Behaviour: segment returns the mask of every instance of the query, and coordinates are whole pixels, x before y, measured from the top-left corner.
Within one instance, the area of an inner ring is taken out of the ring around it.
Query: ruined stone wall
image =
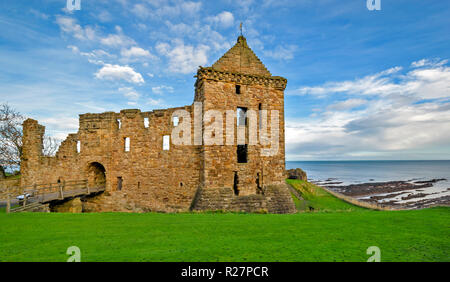
[[[21,185],[62,181],[87,179],[89,184],[106,183],[106,191],[100,195],[83,199],[83,208],[87,211],[176,211],[215,209],[224,209],[250,211],[265,209],[271,212],[290,212],[293,204],[287,189],[284,185],[285,171],[284,92],[287,80],[272,75],[248,46],[244,37],[240,36],[235,46],[209,68],[198,68],[194,104],[190,106],[147,112],[136,110],[123,110],[119,113],[86,114],[80,115],[79,132],[68,136],[54,158],[42,156],[42,140],[45,128],[29,118],[24,124],[24,152],[21,167],[22,172]],[[270,118],[271,111],[278,110],[278,138],[276,151],[267,157],[261,150],[270,148],[275,144],[263,145],[258,137],[253,144],[249,138],[249,117],[247,125],[237,126],[236,110],[239,106],[255,112],[256,134],[259,134],[260,110],[267,110],[269,138],[271,134]],[[176,110],[186,110],[193,122],[200,118],[200,137],[216,137],[223,140],[218,144],[197,144],[193,142],[198,134],[192,122],[190,144],[176,145],[170,140],[170,150],[163,150],[163,136],[170,136],[174,128],[172,116]],[[243,129],[245,133],[244,143],[248,146],[247,163],[238,163],[238,133]],[[203,114],[213,110],[222,124],[222,132],[205,130],[217,119],[202,120]],[[226,111],[232,111],[231,119],[227,120]],[[197,106],[201,109],[200,117],[196,117]],[[128,137],[130,142],[129,151],[125,150]],[[227,133],[232,140],[231,144],[227,143]],[[231,133],[226,129],[231,122]],[[144,119],[148,119],[148,127],[145,126]],[[81,152],[76,150],[79,141]]]
[[[38,183],[54,183],[58,181],[86,179],[90,178],[90,166],[94,163],[98,163],[105,168],[106,188],[107,192],[87,203],[86,207],[92,211],[105,211],[109,210],[128,211],[139,210],[175,211],[188,209],[199,184],[200,167],[199,148],[194,146],[178,146],[171,144],[168,151],[163,150],[163,135],[171,135],[173,127],[172,112],[180,108],[142,112],[138,110],[124,110],[119,113],[85,114],[80,116],[80,126],[77,134],[70,134],[60,147],[55,157],[43,157],[41,144],[44,128],[32,120],[27,120],[24,124],[24,155],[28,158],[23,160],[21,185],[32,185]],[[125,152],[125,138],[130,138],[130,152]],[[77,141],[81,141],[81,152],[77,152]],[[182,108],[190,113],[192,107],[188,106]],[[144,118],[148,118],[148,128],[145,127]],[[119,188],[119,176],[123,181],[119,192]]]

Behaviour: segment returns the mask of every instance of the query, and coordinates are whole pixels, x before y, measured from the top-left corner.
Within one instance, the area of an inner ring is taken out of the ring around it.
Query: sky
[[[195,73],[199,66],[210,66],[234,44],[239,34],[239,23],[243,21],[243,33],[249,45],[273,75],[289,79],[285,94],[286,139],[286,160],[403,160],[450,159],[450,16],[450,1],[432,0],[381,0],[381,10],[368,10],[365,0],[239,0],[193,1],[171,0],[81,0],[81,9],[69,11],[66,0],[15,0],[0,2],[0,103],[6,102],[28,117],[36,119],[45,126],[47,134],[62,139],[69,133],[78,131],[78,114],[90,112],[96,113],[137,107],[143,111],[193,104]]]

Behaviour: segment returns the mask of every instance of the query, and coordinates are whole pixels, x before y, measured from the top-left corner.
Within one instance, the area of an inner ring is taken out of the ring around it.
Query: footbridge
[[[6,203],[6,213],[15,212],[28,211],[36,209],[53,201],[58,201],[89,195],[94,195],[99,193],[105,191],[105,183],[102,182],[89,185],[88,180],[73,180],[69,181],[63,181],[56,183],[40,184],[36,184],[28,186],[12,187],[0,187],[0,202]]]

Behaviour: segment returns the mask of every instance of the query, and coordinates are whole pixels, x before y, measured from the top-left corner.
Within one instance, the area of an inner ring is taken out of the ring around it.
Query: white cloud
[[[121,55],[124,57],[130,58],[133,57],[141,57],[154,58],[154,57],[149,51],[139,47],[134,46],[128,49],[122,49],[121,51]]]
[[[187,74],[195,71],[198,67],[207,63],[207,54],[210,48],[208,46],[201,44],[196,47],[189,45],[185,45],[182,41],[178,41],[172,46],[166,43],[161,43],[157,44],[156,48],[159,53],[165,56],[169,59],[169,69],[171,72]]]
[[[326,95],[336,93],[341,93],[369,95],[382,95],[395,93],[401,88],[405,89],[404,85],[397,84],[393,82],[394,74],[403,69],[400,67],[395,67],[373,75],[369,75],[365,77],[351,81],[335,82],[330,82],[323,84],[325,85],[310,87],[303,87],[298,89],[297,93],[301,95],[309,94],[312,95]],[[404,83],[408,83],[407,79]]]
[[[46,14],[34,9],[30,9],[30,13],[39,18],[44,19],[42,20],[47,20],[49,17],[50,16]]]
[[[135,4],[131,10],[132,13],[139,17],[144,19],[150,16],[151,16],[151,10],[146,7],[145,4],[139,3],[140,4]]]
[[[143,3],[135,4],[131,10],[131,12],[142,19],[149,18],[159,19],[163,18],[172,17],[177,17],[181,16],[186,17],[192,17],[197,15],[200,11],[202,4],[201,2],[184,1],[178,2],[173,5],[167,5],[167,1],[147,1],[150,5],[154,6],[151,8]]]
[[[110,22],[113,18],[111,14],[106,10],[102,10],[97,16],[98,19],[102,22]]]
[[[173,35],[178,38],[186,38],[192,42],[197,42],[204,45],[212,47],[215,51],[222,51],[227,50],[231,47],[230,43],[227,38],[212,28],[211,25],[198,22],[190,23],[192,24],[180,23],[174,24],[167,20],[165,23]]]
[[[152,92],[159,95],[163,95],[165,93],[173,93],[174,90],[173,87],[169,86],[162,85],[160,86],[152,87]]]
[[[137,84],[141,84],[145,82],[141,74],[137,72],[131,67],[127,66],[114,65],[106,64],[95,74],[95,78],[115,81],[116,80],[124,80],[128,82]]]
[[[140,95],[134,88],[130,87],[122,87],[117,90],[122,93],[126,98],[132,101],[137,101],[140,97]]]
[[[78,105],[97,112],[105,112],[106,110],[107,109],[103,107],[99,107],[97,103],[89,102],[76,102],[75,105]]]
[[[70,45],[66,47],[70,49],[71,49],[73,53],[79,54],[80,52],[79,48],[78,47],[73,45]]]
[[[210,18],[206,19],[216,24],[221,27],[227,28],[233,26],[234,22],[234,16],[231,12],[225,11],[224,11],[213,17],[208,17]]]
[[[99,49],[94,50],[90,52],[84,52],[80,51],[78,47],[73,45],[70,45],[66,47],[70,49],[71,49],[73,53],[86,57],[89,63],[97,65],[105,65],[105,62],[101,59],[112,59],[116,58],[116,55],[111,54],[103,50]]]
[[[413,62],[411,65],[411,67],[418,68],[418,67],[431,66],[440,66],[444,65],[449,61],[447,60],[441,60],[433,59],[435,60],[425,59],[421,59],[421,60]]]
[[[151,105],[152,106],[163,106],[164,104],[163,105],[164,101],[161,99],[155,99],[149,98],[147,102],[147,104]]]
[[[418,63],[412,66],[422,68],[411,70],[403,75],[398,73],[402,68],[394,68],[372,75],[363,78],[341,82],[329,82],[319,86],[302,88],[303,94],[311,94],[321,101],[330,101],[329,94],[338,93],[344,97],[351,97],[345,101],[335,102],[319,111],[314,116],[298,119],[288,119],[286,123],[286,149],[289,154],[288,159],[384,159],[423,158],[421,154],[431,149],[444,152],[436,158],[446,157],[444,151],[449,152],[450,134],[450,68],[440,62],[434,64]],[[354,110],[361,105],[365,107]],[[367,95],[372,97],[367,101]],[[430,155],[424,154],[426,159]]]
[[[328,110],[349,110],[365,104],[369,101],[362,99],[349,99],[347,100],[333,104],[327,107]]]
[[[90,52],[81,52],[78,47],[73,45],[70,45],[66,47],[70,49],[71,49],[73,53],[82,55],[83,56],[90,58],[96,58],[107,57],[112,58],[117,57],[103,50],[99,49],[94,50]]]
[[[78,129],[79,122],[77,118],[60,116],[59,117],[51,118],[53,117],[41,118],[40,117],[39,122],[46,126],[50,126],[54,129],[61,130],[65,130],[65,131],[69,130],[73,131]]]
[[[136,44],[136,42],[132,39],[124,34],[123,33],[122,29],[119,25],[115,27],[116,31],[116,34],[110,34],[107,36],[100,39],[100,43],[107,46],[112,47],[124,47]]]
[[[70,17],[64,16],[57,16],[56,18],[56,22],[59,26],[62,31],[66,33],[70,34],[74,37],[80,40],[94,40],[96,36],[94,29],[88,26],[84,28],[76,22],[76,20]]]

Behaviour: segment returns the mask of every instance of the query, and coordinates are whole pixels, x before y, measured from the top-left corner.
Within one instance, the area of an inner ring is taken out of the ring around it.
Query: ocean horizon
[[[377,182],[398,181],[416,181],[436,179],[448,179],[446,181],[442,181],[435,183],[434,187],[446,188],[450,187],[450,160],[343,160],[339,161],[286,161],[286,169],[299,168],[303,169],[307,174],[309,180],[314,181],[324,181],[329,179],[341,181],[343,185]]]

